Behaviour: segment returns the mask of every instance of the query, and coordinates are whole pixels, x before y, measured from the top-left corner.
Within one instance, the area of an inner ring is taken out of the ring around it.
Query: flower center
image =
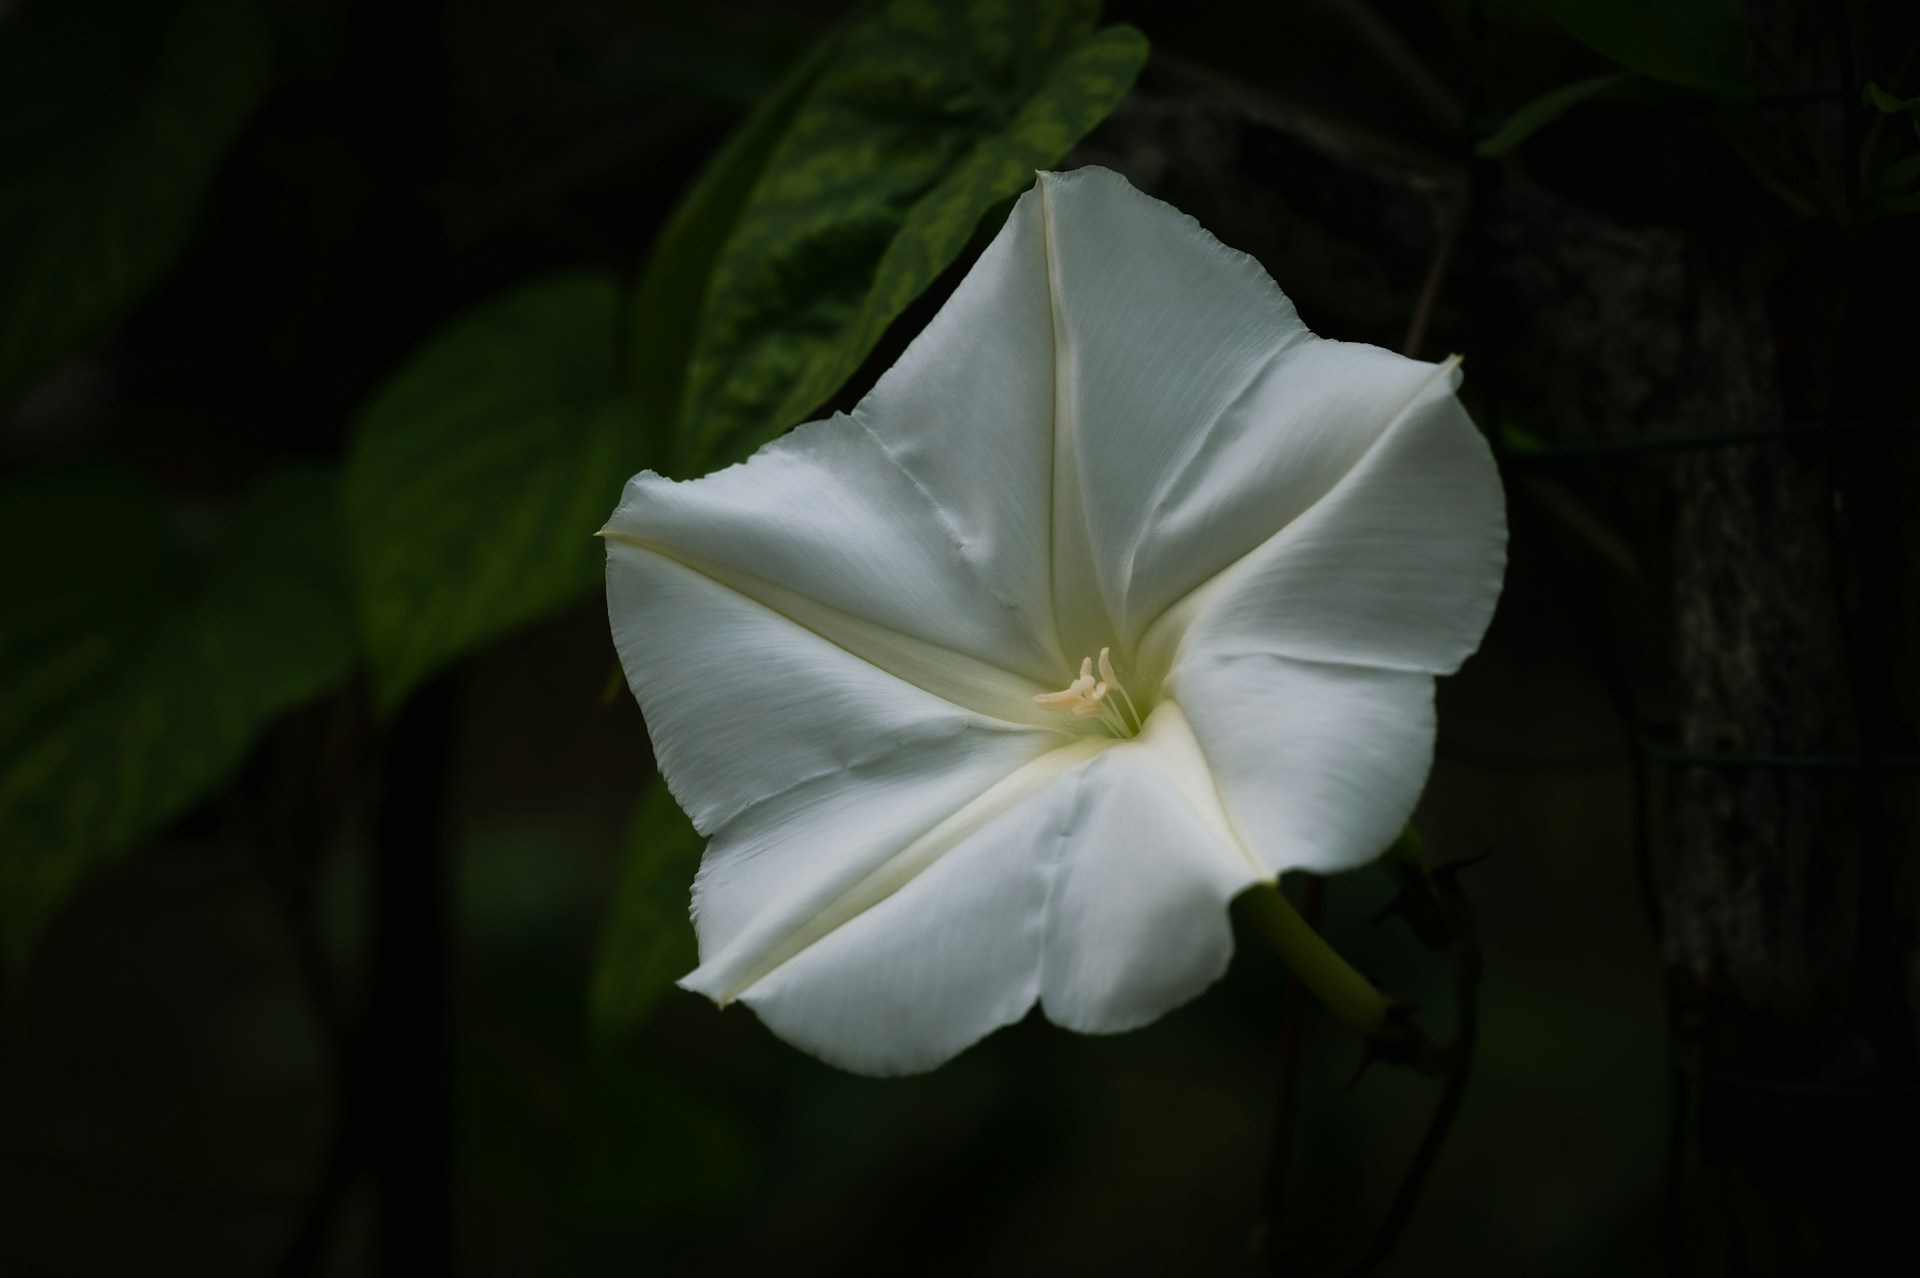
[[[1123,738],[1133,737],[1140,731],[1142,717],[1137,707],[1120,682],[1110,658],[1110,648],[1103,647],[1096,658],[1083,658],[1078,676],[1063,690],[1034,696],[1033,701],[1042,707],[1100,721],[1112,735]]]

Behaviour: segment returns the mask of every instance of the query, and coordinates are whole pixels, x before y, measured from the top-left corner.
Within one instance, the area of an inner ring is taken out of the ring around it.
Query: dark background
[[[1514,537],[1506,594],[1482,653],[1442,686],[1439,758],[1416,822],[1436,862],[1493,853],[1463,876],[1484,956],[1476,1068],[1456,1125],[1384,1273],[1905,1272],[1901,1173],[1868,1173],[1873,1150],[1904,1160],[1914,1131],[1914,562],[1913,191],[1920,132],[1859,92],[1920,93],[1916,16],[1899,3],[1745,5],[1737,96],[1662,70],[1572,109],[1498,157],[1473,150],[1541,92],[1622,69],[1621,44],[1570,35],[1563,4],[1327,0],[1258,5],[1113,2],[1104,20],[1137,25],[1154,51],[1133,92],[1063,163],[1106,163],[1263,260],[1318,333],[1466,360],[1468,402],[1504,461]],[[267,718],[219,782],[87,868],[26,948],[10,951],[0,1042],[0,1269],[16,1274],[1256,1274],[1287,974],[1252,933],[1222,985],[1145,1031],[1106,1040],[1027,1021],[923,1078],[877,1081],[840,1074],[779,1043],[745,1012],[665,989],[624,1005],[606,995],[613,905],[655,837],[632,816],[653,775],[643,723],[613,671],[602,603],[589,594],[442,668],[396,712],[376,710],[367,676],[351,672]],[[174,258],[105,322],[16,379],[0,412],[7,501],[77,467],[125,466],[155,482],[195,564],[249,483],[284,463],[339,464],[370,404],[428,338],[500,291],[561,267],[638,277],[663,223],[743,112],[850,10],[845,4],[279,0],[254,6],[272,42],[266,82],[209,174]],[[1436,1082],[1380,1066],[1349,1090],[1358,1046],[1309,1017],[1295,1092],[1283,1247],[1313,1273],[1373,1236],[1440,1093]],[[41,43],[57,0],[0,7],[5,229],[42,197],[27,176],[142,109],[111,68],[147,57],[177,5],[87,0],[76,44]],[[1369,924],[1394,887],[1368,872],[1327,883],[1323,931],[1445,1038],[1457,1020],[1449,966],[1397,923]],[[833,403],[851,402],[918,329],[997,223],[992,211],[961,258],[895,323]],[[35,525],[2,549],[18,582],[73,530]],[[58,67],[75,106],[36,114],[39,71]],[[127,527],[62,573],[84,573],[148,535]],[[667,861],[655,898],[684,902],[684,862]],[[0,859],[40,856],[11,825]]]

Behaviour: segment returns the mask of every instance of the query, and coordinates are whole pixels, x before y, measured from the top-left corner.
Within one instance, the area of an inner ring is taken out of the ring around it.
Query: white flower
[[[1231,956],[1230,899],[1293,868],[1335,872],[1372,860],[1402,828],[1429,771],[1434,683],[1476,648],[1499,592],[1506,543],[1502,496],[1488,451],[1454,395],[1458,368],[1313,336],[1259,265],[1105,169],[1042,175],[948,303],[852,413],[802,426],[741,464],[688,483],[637,475],[606,529],[612,632],[667,783],[710,844],[693,890],[701,963],[681,984],[721,1002],[743,1001],[785,1039],[841,1067],[878,1074],[927,1070],[1039,1004],[1054,1023],[1087,1033],[1137,1028],[1192,997],[1222,974]]]

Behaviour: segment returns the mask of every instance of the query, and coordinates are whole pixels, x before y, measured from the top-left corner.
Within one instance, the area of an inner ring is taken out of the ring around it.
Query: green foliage
[[[1541,95],[1522,107],[1493,134],[1478,144],[1477,151],[1482,157],[1495,158],[1515,150],[1530,137],[1577,105],[1614,94],[1635,80],[1631,73],[1617,72],[1575,81]]]
[[[250,490],[231,519],[197,589],[191,589],[156,492],[123,472],[76,471],[27,479],[0,495],[0,533],[17,552],[0,561],[0,589],[8,599],[34,601],[0,614],[0,760],[0,946],[16,961],[87,869],[176,816],[229,777],[266,721],[345,676],[353,659],[330,473],[295,468],[273,475]]]
[[[647,437],[650,461],[663,468],[672,466],[688,365],[708,282],[750,196],[790,123],[799,101],[813,85],[834,46],[831,39],[816,46],[763,99],[710,162],[655,241],[634,303],[633,365],[640,420]]]
[[[1912,152],[1889,163],[1881,169],[1877,177],[1878,185],[1887,189],[1899,189],[1920,181],[1920,152]]]
[[[1891,155],[1870,174],[1869,192],[1875,196],[1868,205],[1869,215],[1875,217],[1904,216],[1920,213],[1920,192],[1909,191],[1920,179],[1920,151],[1909,150],[1903,154]],[[1888,117],[1906,115],[1916,136],[1920,138],[1920,97],[1901,98],[1870,81],[1863,88],[1863,101]],[[1875,150],[1870,142],[1868,148],[1870,156]]]
[[[602,932],[593,992],[593,1015],[598,1028],[614,1036],[637,1027],[678,978],[692,970],[696,961],[694,938],[688,919],[689,886],[699,863],[704,841],[676,804],[664,783],[656,781],[639,805],[628,827],[620,887]]]
[[[854,372],[893,319],[960,253],[985,210],[1031,183],[1033,171],[1053,164],[1124,97],[1146,55],[1145,39],[1128,27],[1095,32],[1096,5],[1078,0],[1023,6],[999,0],[947,3],[895,0],[842,35],[818,79],[806,89],[727,237],[705,290],[678,412],[675,467],[692,472],[741,455],[818,407]],[[756,131],[703,182],[727,185],[712,203],[728,207],[742,177],[739,155],[768,145],[766,133]],[[756,127],[770,130],[778,120],[757,116]],[[709,197],[697,189],[690,207]]]
[[[605,280],[571,277],[530,285],[459,320],[379,392],[361,422],[344,484],[349,538],[363,633],[379,702],[389,711],[431,671],[517,626],[581,598],[599,582],[601,553],[588,536],[611,510],[621,480],[643,465],[697,471],[745,452],[815,409],[853,373],[890,323],[961,252],[983,213],[1026,186],[1115,106],[1144,60],[1145,42],[1128,28],[1093,31],[1097,7],[1082,0],[1054,0],[1039,6],[897,0],[819,45],[771,91],[696,183],[654,247],[623,346],[620,296]]]
[[[456,321],[379,391],[359,424],[343,483],[344,510],[362,633],[380,706],[391,711],[429,672],[519,625],[584,596],[599,582],[605,553],[592,535],[612,508],[621,482],[637,468],[638,439],[619,389],[619,290],[596,276],[568,275],[537,281],[487,303]]]
[[[1910,118],[1916,132],[1920,134],[1920,96],[1903,99],[1870,81],[1864,87],[1862,96],[1865,104],[1876,108],[1885,115],[1904,114]]]
[[[0,399],[12,396],[63,356],[100,336],[163,277],[188,240],[203,194],[264,88],[270,60],[268,39],[258,14],[234,0],[199,0],[169,13],[161,6],[116,0],[51,0],[31,5],[0,31],[0,284]]]
[[[1631,71],[1653,79],[1735,98],[1747,92],[1743,62],[1744,28],[1730,0],[1535,0],[1539,7],[1572,36]]]
[[[578,943],[607,909],[602,877],[590,864],[591,841],[561,808],[509,817],[501,813],[469,827],[460,843],[456,927],[465,985],[476,992],[463,1006],[471,1037],[461,1045],[455,1091],[461,1162],[498,1194],[581,1235],[626,1234],[638,1227],[677,1223],[737,1206],[757,1175],[760,1152],[752,1129],[735,1105],[660,1062],[642,1036],[591,1031],[607,1028],[584,1016],[593,956]],[[603,933],[600,971],[618,967],[631,1027],[652,1000],[693,964],[693,944],[687,921],[688,886],[702,842],[657,783],[638,806],[628,829],[625,885],[614,911],[625,918],[616,965]]]

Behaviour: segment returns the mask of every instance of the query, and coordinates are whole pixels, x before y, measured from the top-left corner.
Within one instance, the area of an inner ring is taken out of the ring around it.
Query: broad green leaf
[[[620,292],[599,276],[564,275],[522,286],[455,321],[379,391],[360,422],[342,485],[347,535],[362,632],[380,705],[391,711],[425,675],[512,629],[589,594],[601,580],[605,553],[594,535],[618,499],[621,483],[639,466],[640,440],[619,392]]]
[[[720,254],[771,155],[792,122],[795,107],[814,82],[835,45],[830,38],[815,46],[764,98],[708,164],[655,241],[633,304],[633,380],[639,401],[638,413],[649,447],[649,462],[670,466],[686,376],[707,284]]]
[[[616,1036],[637,1027],[678,978],[692,970],[698,960],[689,911],[692,883],[705,842],[657,778],[639,805],[628,827],[620,885],[602,933],[593,990],[593,1014],[598,1029]]]
[[[1629,70],[1656,79],[1720,95],[1735,96],[1745,93],[1744,28],[1731,0],[1535,0],[1539,7],[1569,34]]]
[[[796,110],[738,216],[707,285],[680,410],[676,469],[694,472],[743,454],[818,408],[858,367],[891,322],[960,254],[984,211],[1031,184],[1034,170],[1052,166],[1123,98],[1146,56],[1146,41],[1129,27],[1093,31],[1098,7],[1088,0],[1019,4],[1006,0],[895,0],[847,30]]]
[[[1572,82],[1541,95],[1519,109],[1495,133],[1478,144],[1477,153],[1484,157],[1493,158],[1510,153],[1538,131],[1581,103],[1608,95],[1633,79],[1630,73],[1618,72]]]
[[[0,942],[15,962],[88,869],[181,813],[230,776],[268,720],[347,675],[354,658],[336,520],[336,493],[331,474],[289,469],[255,485],[228,522],[199,589],[188,589],[155,493],[122,473],[82,472],[24,480],[0,496],[0,522],[14,550],[0,567],[0,588],[16,602],[0,627],[5,713],[0,742]]]
[[[162,277],[186,244],[206,189],[265,86],[271,58],[265,27],[255,10],[234,0],[201,0],[181,6],[111,0],[40,0],[0,26],[0,235],[0,399],[12,396],[59,359],[103,334]]]

